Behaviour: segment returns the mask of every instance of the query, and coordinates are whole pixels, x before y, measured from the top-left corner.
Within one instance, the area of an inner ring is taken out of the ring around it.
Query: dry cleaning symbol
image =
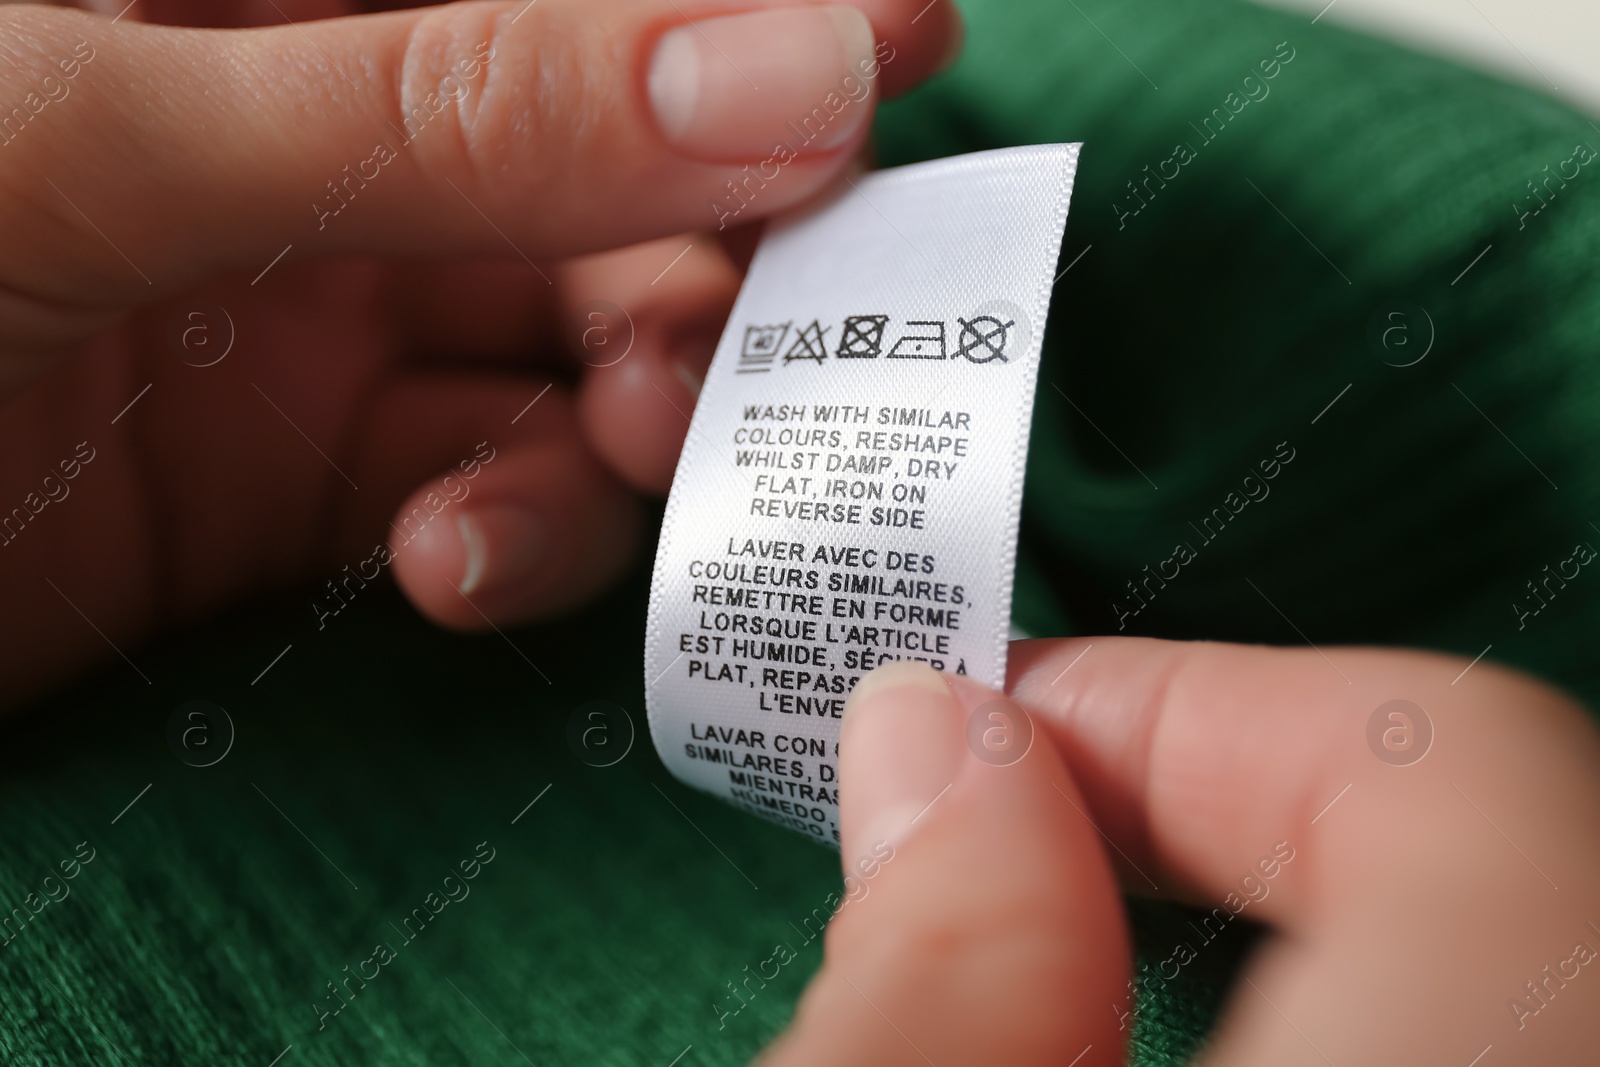
[[[956,319],[962,325],[958,353],[977,365],[996,361],[1009,362],[1004,354],[1010,330],[1015,324],[1014,320],[1003,323],[993,316],[983,315],[970,321],[960,318]],[[975,355],[980,346],[985,354]]]

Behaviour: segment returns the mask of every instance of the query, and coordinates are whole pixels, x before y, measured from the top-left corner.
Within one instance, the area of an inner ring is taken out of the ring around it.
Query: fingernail
[[[489,505],[458,514],[456,524],[461,538],[465,561],[459,590],[466,596],[480,590],[505,588],[533,576],[547,559],[547,543],[545,527],[541,519],[526,509],[502,505]]]
[[[850,761],[847,803],[853,830],[851,848],[868,851],[880,841],[896,846],[912,833],[953,783],[961,762],[963,745],[958,704],[942,676],[924,664],[904,660],[878,669],[861,679],[847,701],[841,731],[841,755]]]
[[[869,20],[853,6],[821,6],[770,10],[708,19],[672,28],[658,42],[648,76],[649,96],[661,130],[669,142],[688,155],[716,159],[766,159],[782,144],[795,154],[836,148],[861,130],[871,116],[875,40]]]

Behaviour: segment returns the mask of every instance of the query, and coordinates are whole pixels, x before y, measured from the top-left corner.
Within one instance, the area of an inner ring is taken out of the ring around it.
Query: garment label
[[[854,181],[831,200],[772,223],[755,256],[699,398],[668,502],[653,577],[644,653],[650,731],[665,765],[683,781],[838,847],[838,733],[847,696],[858,678],[883,662],[910,659],[1002,686],[1027,441],[1042,339],[1080,146],[1050,145],[986,152],[879,172]]]

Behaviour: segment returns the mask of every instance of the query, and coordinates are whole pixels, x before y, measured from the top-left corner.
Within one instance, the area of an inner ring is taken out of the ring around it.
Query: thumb
[[[846,876],[844,900],[828,925],[824,966],[808,988],[791,1027],[763,1060],[764,1067],[796,1067],[807,1064],[1074,1064],[1078,1067],[1122,1063],[1123,1040],[1114,1006],[1126,1000],[1129,946],[1114,880],[1082,802],[1046,735],[1034,733],[1025,712],[998,694],[962,682],[950,683],[926,666],[906,661],[878,669],[858,683],[846,706],[840,746],[842,849]]]
[[[690,24],[674,0],[510,0],[462,3],[243,31],[175,29],[48,8],[0,8],[0,35],[17,61],[0,75],[0,100],[22,102],[1,113],[0,283],[35,300],[39,328],[81,326],[83,303],[131,303],[222,266],[257,274],[288,248],[284,261],[339,254],[460,255],[514,250],[531,262],[712,226],[732,212],[741,223],[795,203],[823,188],[865,138],[884,62],[926,74],[938,61],[878,44],[873,22],[855,6],[753,0],[738,12],[721,0]],[[913,0],[874,5],[887,33],[903,32]]]

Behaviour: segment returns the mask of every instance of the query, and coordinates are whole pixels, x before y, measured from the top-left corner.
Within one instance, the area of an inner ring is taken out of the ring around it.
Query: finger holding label
[[[840,742],[842,851],[848,900],[828,926],[825,964],[808,989],[790,1029],[761,1061],[768,1067],[808,1064],[1064,1064],[1121,1064],[1123,1035],[1109,1006],[1125,994],[1128,963],[1127,935],[1112,876],[1095,831],[1079,814],[1084,804],[1046,737],[1022,749],[1005,736],[980,739],[985,729],[1008,734],[1022,717],[1021,709],[997,707],[998,693],[951,683],[925,666],[906,661],[878,669],[858,683],[847,704]],[[969,747],[969,719],[983,725],[977,747]]]
[[[712,225],[715,200],[741,188],[740,222],[766,216],[816,194],[843,168],[866,135],[883,70],[923,77],[942,59],[908,0],[878,0],[871,5],[884,33],[909,42],[898,54],[857,6],[716,0],[697,9],[693,23],[663,0],[544,0],[538,4],[480,1],[242,31],[193,30],[117,21],[52,7],[0,8],[0,29],[23,43],[0,79],[0,98],[29,102],[0,135],[8,161],[0,180],[0,226],[9,236],[0,256],[0,338],[30,367],[80,341],[123,311],[220,269],[259,273],[271,264],[346,255],[465,256],[514,252],[535,263]]]
[[[1226,927],[1242,914],[1278,931],[1246,971],[1205,1062],[1241,1067],[1289,1064],[1471,1062],[1492,1044],[1497,1062],[1581,1063],[1600,1034],[1600,981],[1586,983],[1580,958],[1600,948],[1600,796],[1600,741],[1583,711],[1549,687],[1497,667],[1425,653],[1368,649],[1291,650],[1096,637],[1091,641],[1033,641],[1012,645],[1009,690],[1062,752],[1130,890],[1178,897],[1208,908],[1207,927]]]

